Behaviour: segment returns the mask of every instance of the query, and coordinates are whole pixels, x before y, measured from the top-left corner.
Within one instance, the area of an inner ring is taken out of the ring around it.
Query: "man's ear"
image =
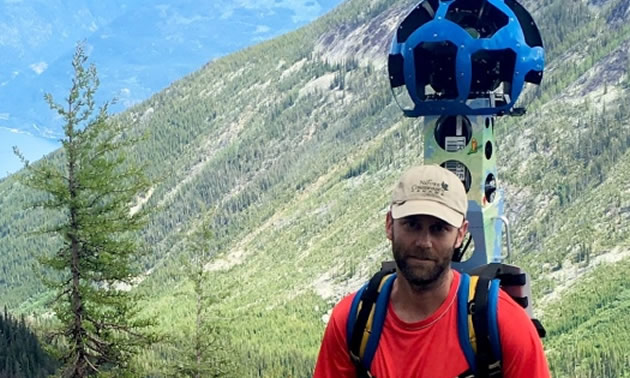
[[[388,211],[386,217],[385,227],[386,235],[389,240],[393,240],[393,223],[394,221],[391,214],[391,211]]]
[[[455,246],[457,248],[461,247],[462,244],[465,236],[467,232],[469,222],[465,219],[464,219],[461,226],[458,230],[457,238]]]

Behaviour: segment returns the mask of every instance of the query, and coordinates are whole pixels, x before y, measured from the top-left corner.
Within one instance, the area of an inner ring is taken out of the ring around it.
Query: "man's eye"
[[[420,223],[419,222],[411,221],[406,221],[405,224],[406,228],[413,230],[415,230],[419,229],[420,225]]]
[[[431,231],[435,233],[438,233],[445,232],[447,228],[440,224],[436,225],[432,225],[431,227]]]

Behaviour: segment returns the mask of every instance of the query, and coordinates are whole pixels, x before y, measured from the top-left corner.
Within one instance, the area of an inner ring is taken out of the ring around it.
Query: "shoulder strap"
[[[383,269],[371,278],[369,282],[358,291],[353,300],[347,323],[347,339],[351,358],[357,369],[359,377],[370,377],[369,371],[380,337],[386,313],[390,293],[396,275],[389,269]]]
[[[460,285],[458,289],[458,333],[460,345],[465,355],[471,371],[475,377],[501,377],[501,352],[497,321],[497,308],[499,288],[499,280],[491,280],[486,277],[473,276],[463,273],[461,276]]]
[[[488,319],[488,286],[489,280],[484,277],[480,277],[477,282],[474,298],[470,308],[477,346],[476,355],[476,372],[479,377],[488,377],[488,365],[491,358],[489,354],[490,350]]]
[[[465,376],[484,377],[501,377],[501,351],[497,318],[497,309],[500,281],[486,277],[472,276],[462,272],[457,294],[458,308],[457,320],[459,341],[470,368]],[[350,356],[357,369],[358,377],[372,377],[369,371],[380,337],[387,309],[388,301],[396,274],[389,269],[383,269],[370,279],[356,294],[353,300],[347,323],[347,337]]]
[[[472,326],[472,319],[469,314],[469,297],[471,297],[470,293],[474,293],[475,284],[471,285],[470,286],[471,276],[465,273],[461,273],[460,282],[457,294],[457,306],[458,310],[457,315],[458,331],[458,335],[460,346],[472,371],[476,371],[476,365],[475,354],[476,344],[474,329]],[[472,279],[476,280],[479,278],[475,276]]]

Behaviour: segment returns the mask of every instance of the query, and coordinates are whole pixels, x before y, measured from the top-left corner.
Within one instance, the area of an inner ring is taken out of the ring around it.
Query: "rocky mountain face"
[[[143,236],[152,248],[142,282],[134,289],[150,296],[146,311],[155,315],[166,332],[177,336],[191,324],[193,304],[180,262],[200,253],[187,249],[182,241],[203,223],[211,223],[215,237],[207,242],[210,258],[205,264],[212,277],[207,286],[222,297],[212,310],[230,317],[231,343],[243,357],[245,376],[309,376],[329,311],[338,299],[356,289],[391,253],[382,231],[392,185],[405,168],[422,160],[422,119],[405,119],[391,97],[385,63],[392,31],[414,2],[374,0],[349,1],[308,27],[215,61],[120,115],[132,134],[149,131],[149,138],[129,154],[156,180],[143,205],[158,208]],[[506,190],[507,214],[513,226],[514,263],[523,266],[534,278],[534,305],[550,334],[544,342],[554,376],[622,376],[628,367],[630,287],[628,283],[630,236],[630,107],[625,99],[630,88],[628,0],[585,1],[532,0],[524,2],[540,26],[548,56],[543,86],[526,90],[519,101],[529,109],[525,116],[497,119],[499,185]],[[36,254],[51,252],[55,242],[26,233],[51,217],[36,210],[23,211],[31,195],[11,177],[0,182],[0,270],[0,295],[11,307],[38,312],[46,295],[27,266]],[[174,358],[171,350],[155,350],[142,357],[148,373],[158,370],[158,359]]]

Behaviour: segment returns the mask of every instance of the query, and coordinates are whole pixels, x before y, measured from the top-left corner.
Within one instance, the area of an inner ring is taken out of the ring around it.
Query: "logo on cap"
[[[420,193],[425,195],[434,196],[444,196],[448,189],[448,184],[443,181],[441,183],[431,180],[419,180],[418,184],[413,184],[409,190],[413,193]]]

